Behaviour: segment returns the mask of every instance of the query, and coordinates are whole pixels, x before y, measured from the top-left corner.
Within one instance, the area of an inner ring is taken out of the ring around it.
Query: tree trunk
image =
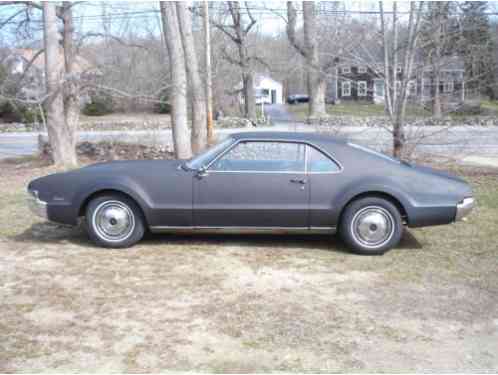
[[[393,156],[397,158],[401,158],[404,146],[405,139],[403,125],[403,119],[397,117],[394,122],[393,125]]]
[[[205,43],[205,62],[206,78],[205,89],[207,116],[207,142],[209,145],[213,143],[214,139],[213,128],[213,111],[212,88],[211,56],[211,47],[210,24],[208,1],[204,0],[203,3],[204,20],[203,20]]]
[[[380,14],[381,30],[383,51],[384,75],[384,90],[385,106],[385,110],[392,120],[394,111],[393,110],[391,93],[391,87],[392,85],[389,71],[390,71],[388,43],[388,37],[386,29],[386,23],[384,15],[383,4],[382,0],[379,3]]]
[[[392,60],[392,66],[391,68],[392,72],[392,76],[391,80],[392,88],[391,100],[394,108],[397,108],[398,104],[398,91],[397,93],[398,88],[397,84],[398,78],[397,70],[398,66],[398,58],[397,60],[398,52],[398,30],[397,3],[398,2],[394,1],[392,6],[393,11],[392,20],[393,35]],[[402,73],[406,75],[406,72]]]
[[[303,8],[304,36],[306,55],[308,93],[310,97],[309,106],[309,116],[312,118],[318,118],[327,116],[325,104],[326,82],[321,71],[317,41],[316,15],[315,8],[315,3],[311,1],[303,1]]]
[[[191,17],[186,8],[186,3],[182,2],[176,2],[176,7],[183,48],[184,49],[186,70],[188,75],[192,91],[192,123],[191,140],[193,153],[196,154],[204,150],[207,144],[206,111],[206,103],[205,92],[199,72],[199,66],[192,31]]]
[[[254,76],[250,68],[246,67],[245,66],[243,76],[243,85],[244,107],[245,117],[253,121],[255,121],[257,117],[256,114],[256,109],[254,89]]]
[[[256,114],[256,108],[254,88],[254,74],[252,71],[250,64],[250,59],[246,50],[245,43],[245,42],[239,44],[238,47],[239,58],[241,63],[242,73],[242,79],[243,87],[242,91],[244,100],[244,113],[245,117],[253,121],[255,121],[257,117]],[[238,35],[242,35],[242,31],[238,30]],[[238,28],[241,28],[240,24]]]
[[[63,34],[63,41],[65,73],[65,78],[63,94],[64,114],[70,147],[76,150],[77,136],[77,132],[80,110],[79,101],[79,79],[74,70],[75,51],[74,44],[74,29],[72,9],[73,3],[66,1],[63,4],[62,18],[64,23]]]
[[[64,113],[63,90],[62,84],[64,76],[64,72],[59,70],[58,56],[59,52],[58,43],[58,37],[56,7],[55,3],[49,2],[43,2],[44,37],[45,51],[45,65],[46,87],[48,97],[46,101],[47,117],[47,130],[52,150],[54,161],[57,167],[68,169],[75,167],[77,163],[76,151],[74,145],[74,137],[66,126]]]
[[[440,87],[439,84],[440,78],[439,67],[432,71],[434,72],[433,79],[433,87],[432,110],[432,114],[435,119],[441,119],[442,115],[441,104]]]
[[[176,157],[180,159],[186,159],[192,157],[192,149],[189,135],[187,111],[187,79],[184,55],[179,28],[175,2],[160,2],[161,15],[164,37],[169,57],[169,63],[171,71],[171,78],[172,88],[171,92],[172,102],[172,110],[171,117],[174,148]]]

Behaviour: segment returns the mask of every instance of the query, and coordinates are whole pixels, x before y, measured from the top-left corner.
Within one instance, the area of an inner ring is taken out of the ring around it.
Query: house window
[[[358,92],[358,96],[366,96],[367,94],[367,82],[365,81],[358,81],[358,86],[357,84]]]
[[[351,72],[351,68],[349,66],[345,66],[344,68],[343,66],[341,70],[343,74],[350,74]]]
[[[401,73],[402,72],[402,68],[400,67],[396,67],[396,71],[397,73]]]
[[[443,92],[446,93],[450,93],[454,91],[454,82],[452,81],[444,81],[443,84]]]
[[[374,95],[378,97],[384,97],[384,81],[380,79],[376,79],[374,82]]]
[[[363,66],[359,66],[361,67],[358,67],[358,73],[361,74],[367,73],[367,68]]]
[[[343,81],[341,85],[342,91],[342,95],[343,97],[347,97],[351,96],[351,82],[349,81]]]
[[[408,83],[408,94],[411,95],[416,95],[417,88],[416,86],[416,82],[414,80],[410,80]]]

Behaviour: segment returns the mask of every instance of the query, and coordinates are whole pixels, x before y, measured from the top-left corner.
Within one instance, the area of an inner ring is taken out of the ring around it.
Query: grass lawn
[[[484,100],[479,104],[481,104],[481,108],[482,108],[486,109],[495,113],[495,114],[498,113],[498,101],[488,100]]]
[[[376,104],[364,102],[345,102],[336,105],[328,104],[327,107],[327,112],[332,116],[357,116],[361,117],[374,116],[384,116],[384,104]],[[306,119],[308,112],[308,103],[301,103],[303,104],[287,105],[287,108],[298,117],[298,119],[302,120]],[[430,112],[418,106],[408,106],[407,111],[407,116],[430,116]]]
[[[496,170],[459,169],[455,172],[470,180],[479,205],[467,221],[445,226],[407,230],[400,245],[383,256],[367,257],[350,254],[336,237],[324,236],[210,236],[150,235],[135,247],[125,250],[107,250],[95,247],[80,228],[69,228],[44,222],[30,214],[25,204],[25,185],[34,177],[53,172],[53,168],[33,160],[20,163],[0,162],[0,305],[2,312],[0,327],[0,372],[145,372],[178,371],[253,372],[278,371],[288,372],[335,371],[431,372],[498,371],[498,174]]]

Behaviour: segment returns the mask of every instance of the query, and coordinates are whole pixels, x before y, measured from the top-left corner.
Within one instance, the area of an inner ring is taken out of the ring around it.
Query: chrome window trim
[[[344,169],[341,163],[334,157],[330,153],[313,143],[308,141],[282,139],[248,138],[246,139],[238,139],[225,150],[219,154],[206,166],[206,170],[210,173],[255,173],[288,174],[302,174],[306,175],[315,174],[335,174],[342,173]],[[211,165],[230,151],[240,143],[243,142],[269,142],[292,143],[296,143],[305,145],[305,167],[303,171],[257,171],[259,170],[242,171],[236,170],[230,171],[210,170]],[[308,147],[312,147],[322,153],[332,161],[339,167],[339,171],[323,172],[312,172],[308,171]]]
[[[229,149],[234,146],[233,145],[237,143],[237,140],[235,139],[230,135],[228,135],[225,139],[220,141],[219,143],[221,143],[227,140],[231,140],[233,142],[229,144],[228,149]],[[221,155],[225,153],[227,149],[223,150],[222,150],[211,159],[205,168],[207,169],[212,163],[215,160]],[[190,160],[193,161],[201,157],[204,153],[204,152],[201,154]],[[209,150],[209,149],[205,151],[206,152],[210,151]],[[179,167],[181,167],[182,164],[181,163]],[[189,163],[189,161],[186,162]],[[215,147],[217,146],[212,146]]]

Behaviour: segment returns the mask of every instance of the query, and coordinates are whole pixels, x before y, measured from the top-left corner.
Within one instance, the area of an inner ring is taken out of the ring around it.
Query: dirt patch
[[[52,172],[53,168],[30,160],[30,164],[2,163],[0,185],[0,296],[2,311],[0,326],[0,372],[76,371],[95,372],[198,371],[236,372],[269,371],[389,371],[498,371],[498,312],[498,235],[495,224],[498,218],[498,175],[491,173],[470,177],[480,206],[466,223],[407,231],[399,247],[381,257],[363,257],[349,254],[338,239],[321,236],[195,236],[151,235],[129,250],[106,250],[94,247],[81,228],[70,228],[42,222],[30,215],[23,202],[26,183],[35,176]]]

